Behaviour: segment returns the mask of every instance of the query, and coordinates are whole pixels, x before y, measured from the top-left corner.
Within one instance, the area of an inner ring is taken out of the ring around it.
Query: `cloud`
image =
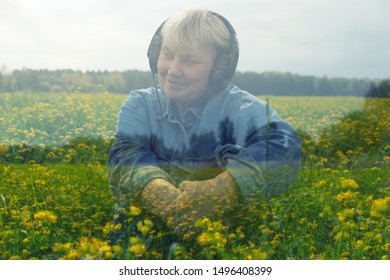
[[[22,67],[55,69],[68,68],[87,70],[103,70],[148,69],[146,52],[150,39],[161,22],[175,12],[191,6],[204,7],[215,11],[225,16],[233,25],[237,31],[240,43],[240,61],[237,69],[244,71],[289,71],[293,73],[350,77],[389,77],[390,53],[386,46],[390,46],[390,37],[386,35],[390,27],[387,13],[390,9],[390,2],[383,0],[330,0],[326,1],[310,0],[246,0],[184,1],[180,0],[161,1],[87,0],[71,1],[59,0],[55,1],[43,0],[24,1],[20,0],[2,0],[0,4],[0,61],[13,69]]]

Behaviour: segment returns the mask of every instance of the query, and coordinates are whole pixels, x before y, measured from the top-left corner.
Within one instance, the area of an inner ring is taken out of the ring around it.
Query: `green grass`
[[[242,223],[227,227],[220,222],[204,220],[198,223],[202,231],[198,238],[189,242],[180,242],[173,255],[174,259],[389,259],[390,243],[390,184],[389,102],[386,98],[366,103],[361,111],[346,113],[338,121],[334,120],[316,132],[315,136],[301,127],[300,132],[303,142],[303,166],[298,180],[282,195],[269,201],[261,202],[260,209],[241,219]],[[36,145],[11,139],[13,135],[23,135],[24,130],[31,134],[31,130],[24,126],[10,125],[6,128],[7,140],[0,144],[0,259],[82,259],[86,258],[107,259],[117,258],[122,255],[123,248],[119,245],[111,246],[105,241],[109,233],[118,230],[113,224],[114,202],[107,182],[105,161],[113,138],[104,137],[100,128],[109,124],[99,120],[100,125],[95,124],[94,137],[85,137],[83,133],[62,145],[50,145],[46,142]],[[144,217],[140,226],[148,226],[143,236],[131,237],[127,259],[161,259],[161,248],[153,245],[148,247],[148,239],[159,239],[159,227],[150,225],[149,217]],[[88,115],[77,117],[81,127],[86,127]],[[41,125],[41,131],[34,134],[44,135],[45,127]],[[287,109],[280,106],[281,114],[288,114]],[[27,123],[23,116],[19,116],[20,123]],[[63,129],[70,129],[68,120]],[[56,104],[51,98],[44,102]],[[59,140],[60,133],[52,136]],[[130,212],[134,213],[139,210],[134,208]],[[89,113],[95,115],[96,108]],[[39,142],[40,136],[32,142]],[[107,108],[108,113],[114,109]]]

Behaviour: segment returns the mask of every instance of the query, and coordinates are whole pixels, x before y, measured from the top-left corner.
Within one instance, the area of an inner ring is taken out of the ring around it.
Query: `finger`
[[[182,191],[190,191],[197,188],[201,185],[200,181],[183,181],[179,186],[178,188]]]
[[[183,181],[179,184],[178,188],[179,190],[184,191],[185,191],[188,186],[188,183],[189,185],[190,181]]]

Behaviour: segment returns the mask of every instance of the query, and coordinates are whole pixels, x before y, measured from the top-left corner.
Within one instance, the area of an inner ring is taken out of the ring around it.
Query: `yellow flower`
[[[130,215],[132,216],[136,216],[140,214],[141,214],[141,209],[138,207],[134,206],[130,206]]]
[[[373,239],[375,241],[379,243],[381,243],[383,240],[383,236],[382,235],[378,233]]]
[[[140,241],[140,238],[136,237],[130,237],[129,240],[131,245],[135,245],[139,243],[140,243],[141,239]]]
[[[0,144],[0,154],[3,153],[5,153],[10,149],[8,145],[4,144]]]
[[[70,252],[67,256],[66,254],[65,259],[72,260],[80,259],[81,257],[81,256],[77,251],[74,251]]]
[[[153,222],[151,220],[147,219],[146,219],[143,221],[144,225],[151,227],[153,226]]]
[[[377,217],[384,215],[389,215],[390,213],[390,196],[386,197],[375,200],[372,202],[371,211],[371,215]]]
[[[113,259],[115,255],[111,252],[105,252],[104,256],[103,257],[104,260],[112,260]]]
[[[341,260],[348,260],[350,257],[350,253],[348,252],[343,252],[340,257]]]
[[[145,245],[141,243],[142,244],[136,244],[129,247],[129,251],[136,255],[140,257],[141,256],[143,255],[146,250],[146,249]]]
[[[57,216],[52,213],[52,212],[45,210],[44,210],[35,214],[34,217],[35,220],[44,220],[52,223],[56,223],[57,221]]]
[[[41,185],[42,186],[46,184],[47,183],[43,180],[39,179],[35,181],[36,186],[37,185]]]
[[[358,189],[359,187],[359,186],[355,180],[353,179],[346,179],[342,178],[341,181],[341,188],[345,188]]]
[[[120,245],[116,244],[115,246],[114,244],[112,249],[115,255],[117,256],[121,256],[123,252],[123,249]]]
[[[345,238],[349,238],[350,236],[348,232],[342,231],[340,232],[338,232],[334,238],[335,240],[339,242],[340,241]]]
[[[350,208],[352,209],[346,209],[343,211],[337,213],[338,218],[340,222],[344,222],[347,218],[353,217],[355,212],[354,208]]]
[[[336,198],[336,200],[340,202],[344,200],[348,201],[352,201],[357,197],[358,193],[354,192],[352,192],[349,190],[346,192],[338,194],[335,198]]]
[[[143,221],[139,221],[137,224],[137,228],[144,236],[148,236],[146,235],[148,234],[150,230],[150,226],[145,224],[145,220]],[[152,224],[151,221],[147,220],[148,222],[146,223],[151,224]]]
[[[251,254],[247,256],[247,260],[249,256],[251,258],[249,259],[259,260],[263,260],[267,259],[268,255],[267,256],[267,252],[264,252],[259,249],[253,249],[251,252]]]
[[[363,245],[364,241],[360,239],[356,241],[355,248],[357,248]]]
[[[104,245],[103,246],[99,248],[99,252],[100,251],[104,253],[111,251],[111,246],[110,246],[106,244]]]
[[[321,187],[325,185],[326,185],[326,181],[324,180],[322,180],[314,184],[314,187]]]
[[[78,143],[78,149],[83,150],[88,150],[89,148],[89,146],[84,143],[80,143],[79,145]]]

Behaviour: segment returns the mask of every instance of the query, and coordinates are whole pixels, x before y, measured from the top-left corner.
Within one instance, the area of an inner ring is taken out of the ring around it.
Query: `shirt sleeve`
[[[276,196],[286,190],[288,186],[294,182],[297,177],[300,168],[301,156],[301,144],[300,139],[293,127],[283,120],[277,114],[273,109],[268,124],[266,118],[263,114],[262,104],[253,104],[253,108],[248,107],[240,111],[236,118],[232,119],[233,125],[236,131],[236,142],[218,146],[215,151],[215,155],[218,165],[224,168],[231,173],[238,185],[244,202],[249,205],[258,201]]]
[[[108,178],[116,201],[120,206],[125,207],[137,200],[137,196],[148,182],[155,178],[163,178],[170,181],[169,175],[162,169],[158,165],[156,155],[152,152],[151,148],[154,137],[151,132],[149,118],[150,118],[147,104],[144,100],[145,97],[136,92],[132,92],[125,101],[119,113],[117,128],[114,143],[109,152],[108,165]]]

